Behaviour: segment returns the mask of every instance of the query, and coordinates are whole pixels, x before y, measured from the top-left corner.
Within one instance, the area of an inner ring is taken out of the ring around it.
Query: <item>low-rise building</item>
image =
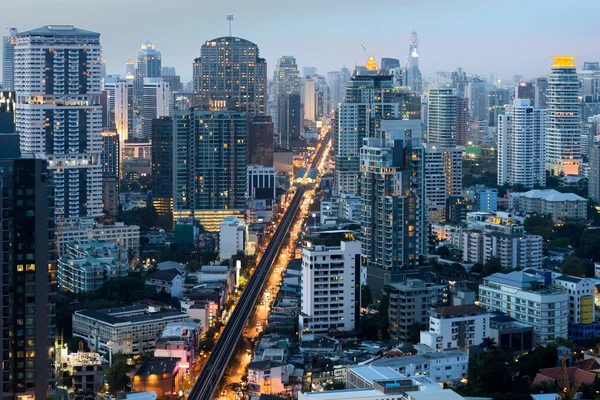
[[[409,376],[415,376],[424,375],[438,383],[456,382],[466,377],[468,368],[469,356],[466,352],[455,350],[446,350],[448,351],[434,352],[409,356],[390,358],[383,358],[373,361],[370,365],[378,367],[388,367],[402,374]]]
[[[521,193],[510,193],[509,198],[509,210],[525,214],[549,215],[554,221],[581,220],[587,218],[587,200],[573,193],[562,193],[552,189],[536,189]]]
[[[390,302],[389,307],[388,314],[390,330],[390,336],[394,339],[398,340],[409,341],[410,335],[411,325],[417,323],[423,326],[428,326],[429,310],[432,307],[443,306],[448,303],[448,286],[431,283],[427,283],[418,279],[408,279],[406,284],[396,283],[390,284],[387,288]]]
[[[219,309],[219,305],[217,302],[209,300],[205,300],[201,301],[190,301],[182,302],[182,310],[192,319],[200,321],[200,327],[204,332],[208,329],[215,326],[216,322],[218,321]]]
[[[66,245],[64,255],[57,260],[57,279],[59,287],[63,290],[75,293],[84,293],[93,292],[100,288],[106,280],[127,276],[128,272],[128,262],[126,249],[114,242],[98,241],[90,242],[76,242]]]
[[[183,288],[184,278],[178,269],[172,268],[173,269],[161,270],[148,274],[146,277],[145,285],[156,290],[158,292],[162,292],[170,294],[173,297],[181,298],[183,293]]]
[[[95,310],[79,310],[74,313],[72,319],[73,336],[83,338],[93,350],[101,354],[113,353],[134,354],[142,354],[153,351],[156,339],[160,336],[163,330],[169,323],[187,321],[191,320],[188,315],[179,311],[160,310],[160,308],[143,305],[136,305],[111,309]]]
[[[479,285],[479,304],[490,311],[503,313],[519,321],[534,327],[534,345],[551,342],[560,337],[564,338],[568,337],[569,313],[569,294],[562,288],[558,288],[547,283],[542,278],[534,277],[519,270],[508,274],[498,273],[493,274],[483,279],[483,283]]]
[[[475,185],[470,187],[469,187],[462,190],[462,194],[466,197],[472,200],[477,211],[497,211],[498,203],[498,190],[494,188],[490,188],[483,185]]]
[[[325,335],[332,331],[353,331],[357,325],[360,313],[360,258],[361,244],[357,241],[342,241],[340,246],[316,246],[303,249],[302,266],[302,289],[301,312],[299,318],[299,330],[302,339],[310,340],[316,336]]]
[[[180,367],[178,358],[151,358],[144,361],[136,373],[132,381],[132,391],[154,391],[159,399],[167,397],[179,391],[181,387],[183,375],[183,371]]]
[[[66,366],[62,368],[62,373],[63,385],[76,391],[88,391],[93,393],[97,393],[102,389],[104,382],[104,373],[100,354],[92,352],[85,352],[82,351],[74,353],[68,354]]]
[[[490,313],[483,308],[475,305],[466,305],[462,306],[452,306],[440,307],[430,310],[429,325],[429,330],[421,331],[420,342],[438,351],[452,349],[468,350],[469,346],[479,345],[490,333]]]
[[[245,252],[246,248],[246,243],[248,236],[248,231],[247,226],[243,220],[235,217],[225,217],[220,225],[219,242],[219,257],[224,260],[231,258],[239,252]]]
[[[290,378],[290,365],[280,362],[269,360],[255,361],[248,364],[248,384],[247,388],[249,396],[258,396],[262,394],[274,395],[275,394],[284,394]]]
[[[113,224],[107,224],[95,223],[90,220],[82,219],[73,224],[64,224],[59,235],[57,235],[60,256],[64,255],[66,251],[66,245],[76,242],[103,241],[114,242],[127,249],[128,256],[139,257],[140,251],[140,228],[136,225],[126,225],[120,221]]]
[[[494,340],[498,347],[510,352],[519,352],[531,350],[533,346],[533,326],[516,320],[514,318],[501,314],[494,314],[490,320],[490,337]]]
[[[588,278],[581,278],[573,276],[563,275],[553,279],[553,284],[564,287],[569,296],[569,337],[575,341],[597,337],[597,334],[600,329],[600,322],[596,322],[595,309],[595,297],[596,287],[594,279]]]

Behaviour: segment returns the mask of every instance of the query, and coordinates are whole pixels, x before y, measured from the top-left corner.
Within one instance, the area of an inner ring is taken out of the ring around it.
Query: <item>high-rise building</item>
[[[162,77],[163,81],[168,83],[170,87],[172,92],[177,91],[181,91],[182,89],[181,77],[177,75],[162,75]]]
[[[213,39],[206,42],[202,45],[200,55],[194,62],[194,84],[195,106],[199,109],[216,111],[226,109],[232,111],[244,112],[250,115],[265,115],[267,108],[267,90],[266,61],[259,57],[259,50],[257,45],[245,39],[227,36]]]
[[[547,100],[546,145],[546,169],[552,175],[578,175],[581,158],[579,140],[581,135],[580,118],[581,110],[579,98],[579,84],[574,57],[564,56],[556,56],[548,79]]]
[[[247,147],[246,136],[247,122],[245,113],[226,111],[180,110],[175,115],[175,121],[173,137],[174,151],[174,219],[193,216],[209,231],[218,231],[222,219],[231,215],[243,215],[246,203],[246,161]]]
[[[173,76],[177,75],[176,72],[176,67],[164,66],[161,68],[161,75],[164,76]]]
[[[2,306],[3,321],[1,327],[2,333],[1,350],[3,370],[0,380],[4,398],[16,399],[27,398],[44,399],[52,397],[55,384],[54,351],[55,329],[56,252],[54,236],[54,194],[46,158],[38,154],[20,154],[18,134],[2,134],[0,138],[0,178],[2,218],[2,283],[0,291],[5,301]]]
[[[103,176],[109,176],[117,179],[120,175],[120,145],[118,133],[113,130],[106,130],[102,132],[102,147],[101,160],[103,171]]]
[[[342,241],[339,246],[316,246],[303,249],[302,266],[301,311],[299,317],[299,330],[302,340],[312,340],[316,337],[328,335],[331,331],[346,332],[354,331],[357,327],[360,315],[360,258],[361,244],[357,241]]]
[[[302,69],[302,73],[301,77],[304,78],[310,78],[317,74],[317,68],[315,67],[303,67]]]
[[[425,178],[425,155],[420,136],[421,125],[419,120],[382,120],[381,125],[382,136],[363,139],[365,144],[360,150],[361,185],[360,194],[363,211],[361,217],[362,264],[366,269],[367,283],[375,295],[381,292],[386,284],[403,280],[403,270],[415,268],[425,251]]]
[[[487,120],[488,116],[488,84],[484,79],[477,77],[473,77],[468,85],[468,97],[470,101],[470,106],[471,118],[474,120]]]
[[[456,145],[467,145],[474,140],[473,139],[470,134],[470,112],[469,99],[462,96],[458,96],[456,100],[457,102],[456,134]]]
[[[302,80],[303,94],[303,108],[304,110],[303,115],[304,115],[303,119],[309,121],[315,121],[315,112],[316,108],[315,99],[315,80],[312,78],[306,78]]]
[[[336,109],[339,103],[344,101],[345,95],[346,84],[343,79],[342,75],[340,71],[332,71],[327,74],[327,83],[330,89],[330,98],[333,109]]]
[[[489,112],[488,120],[489,126],[497,126],[498,116],[504,113],[505,105],[510,104],[510,93],[508,89],[504,88],[494,88],[490,90],[488,96],[488,114]],[[460,108],[459,111],[460,114]]]
[[[381,61],[381,66],[380,70],[381,72],[387,74],[391,74],[392,69],[400,68],[400,61],[399,59],[391,58],[382,58]]]
[[[384,75],[355,75],[347,86],[345,102],[338,105],[332,128],[334,136],[333,144],[336,167],[334,174],[334,191],[338,194],[344,193],[359,196],[360,160],[360,148],[365,137],[380,137],[381,120],[399,118],[400,104],[395,102],[392,77]]]
[[[2,60],[2,88],[5,90],[15,91],[14,78],[14,54],[18,32],[17,28],[12,27],[8,29],[8,35],[3,37]]]
[[[279,124],[278,147],[285,149],[290,149],[293,147],[297,146],[301,138],[301,131],[302,125],[301,110],[300,95],[296,93],[281,94],[278,103],[278,118]]]
[[[458,148],[445,148],[441,147],[437,144],[430,142],[424,145],[425,151],[425,204],[427,220],[428,224],[445,221],[447,215],[446,210],[447,201],[450,196],[460,194],[462,187],[462,150]]]
[[[273,167],[274,137],[274,128],[272,120],[270,116],[254,116],[249,119],[248,124],[248,150],[247,159],[249,165],[259,165],[267,167]]]
[[[148,39],[142,44],[137,56],[137,66],[135,75],[134,90],[134,103],[137,108],[141,108],[143,103],[144,88],[145,78],[157,78],[161,76],[161,70],[162,56],[160,51],[156,50],[155,45]]]
[[[158,118],[165,116],[172,116],[173,112],[172,108],[171,89],[169,83],[164,81],[163,78],[144,78],[142,113],[141,111],[142,126],[142,138],[147,139],[151,138],[152,134],[152,120]]]
[[[102,213],[102,168],[100,157],[102,149],[100,96],[101,92],[100,63],[101,57],[100,34],[76,28],[71,25],[49,25],[19,34],[15,51],[15,83],[17,95],[17,131],[20,135],[22,153],[44,153],[48,159],[48,167],[55,185],[55,213],[58,220],[64,218],[99,217]]]
[[[173,210],[173,118],[166,116],[152,120],[152,133],[151,137],[152,141],[152,187],[153,207],[160,213],[165,213]]]
[[[410,87],[413,92],[421,93],[422,87],[422,76],[419,67],[418,37],[416,32],[414,30],[411,34],[409,41],[409,53],[407,61],[406,72],[406,86]]]
[[[596,203],[600,202],[600,142],[594,142],[591,147],[589,153],[589,162],[588,185],[588,198]]]
[[[134,76],[135,78],[136,72],[135,62],[131,59],[131,55],[130,57],[129,55],[125,63],[125,74],[123,75],[124,77],[128,75]]]
[[[467,73],[461,68],[457,68],[457,70],[451,73],[450,77],[451,79],[451,86],[455,88],[458,95],[460,96],[464,96],[468,97],[467,92],[469,80]]]
[[[455,147],[457,143],[457,118],[458,114],[457,99],[457,90],[451,87],[429,87],[428,110],[428,120],[427,124],[428,134],[428,142],[438,143],[441,147]]]
[[[300,80],[298,68],[296,63],[296,59],[292,56],[283,56],[278,59],[273,79],[273,84],[275,88],[274,94],[277,96],[286,93],[299,93],[300,87]]]
[[[546,111],[534,108],[530,99],[524,99],[516,98],[511,106],[507,104],[505,114],[499,115],[498,126],[498,149],[497,168],[498,174],[497,179],[498,185],[508,184],[512,186],[519,184],[529,188],[536,186],[545,186],[546,179],[544,162],[545,158],[545,141]]]
[[[547,109],[547,100],[548,78],[546,77],[538,77],[535,82],[536,94],[534,107],[540,109]]]
[[[113,76],[109,76],[104,79],[104,89],[107,93],[107,117],[108,123],[105,127],[116,130],[119,134],[122,143],[129,138],[129,132],[133,133],[133,82]]]
[[[531,107],[535,104],[536,92],[534,82],[520,82],[518,86],[515,87],[515,98],[520,99],[526,99],[530,100]]]

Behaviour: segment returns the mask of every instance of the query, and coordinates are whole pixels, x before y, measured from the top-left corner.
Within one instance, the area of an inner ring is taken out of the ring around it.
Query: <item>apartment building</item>
[[[491,314],[484,308],[474,305],[457,305],[453,306],[440,307],[430,310],[429,325],[428,330],[421,331],[420,342],[427,345],[437,351],[448,349],[454,349],[467,350],[471,346],[480,344],[484,338],[489,336],[490,332],[490,320]]]

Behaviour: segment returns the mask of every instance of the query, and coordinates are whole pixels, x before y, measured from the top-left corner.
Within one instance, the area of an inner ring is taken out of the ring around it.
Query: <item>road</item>
[[[283,244],[298,211],[307,188],[304,184],[297,186],[296,192],[266,248],[257,266],[222,332],[191,390],[188,399],[195,400],[212,400],[221,378],[233,354],[243,332],[244,327],[259,297],[270,270]],[[313,159],[312,166],[315,167],[319,165],[325,148],[330,136],[327,133]]]

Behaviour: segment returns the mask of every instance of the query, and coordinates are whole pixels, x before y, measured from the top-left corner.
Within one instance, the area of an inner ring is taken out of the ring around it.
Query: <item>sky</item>
[[[23,31],[50,24],[69,24],[100,33],[108,73],[123,74],[125,60],[129,54],[134,58],[142,42],[149,38],[162,53],[162,66],[175,66],[184,81],[191,79],[193,59],[199,55],[201,45],[208,40],[228,34],[226,14],[234,14],[233,35],[253,41],[259,46],[260,55],[267,59],[270,78],[278,56],[295,55],[299,67],[315,66],[320,74],[357,64],[364,65],[368,59],[360,45],[365,46],[378,62],[383,57],[399,58],[403,64],[408,56],[408,40],[412,29],[417,31],[420,42],[420,67],[425,78],[434,78],[437,71],[453,71],[459,66],[469,73],[511,79],[515,73],[527,79],[547,74],[550,68],[552,55],[575,55],[580,65],[585,61],[600,61],[600,25],[596,20],[600,7],[598,0],[310,0],[0,0],[0,28],[15,26]]]

